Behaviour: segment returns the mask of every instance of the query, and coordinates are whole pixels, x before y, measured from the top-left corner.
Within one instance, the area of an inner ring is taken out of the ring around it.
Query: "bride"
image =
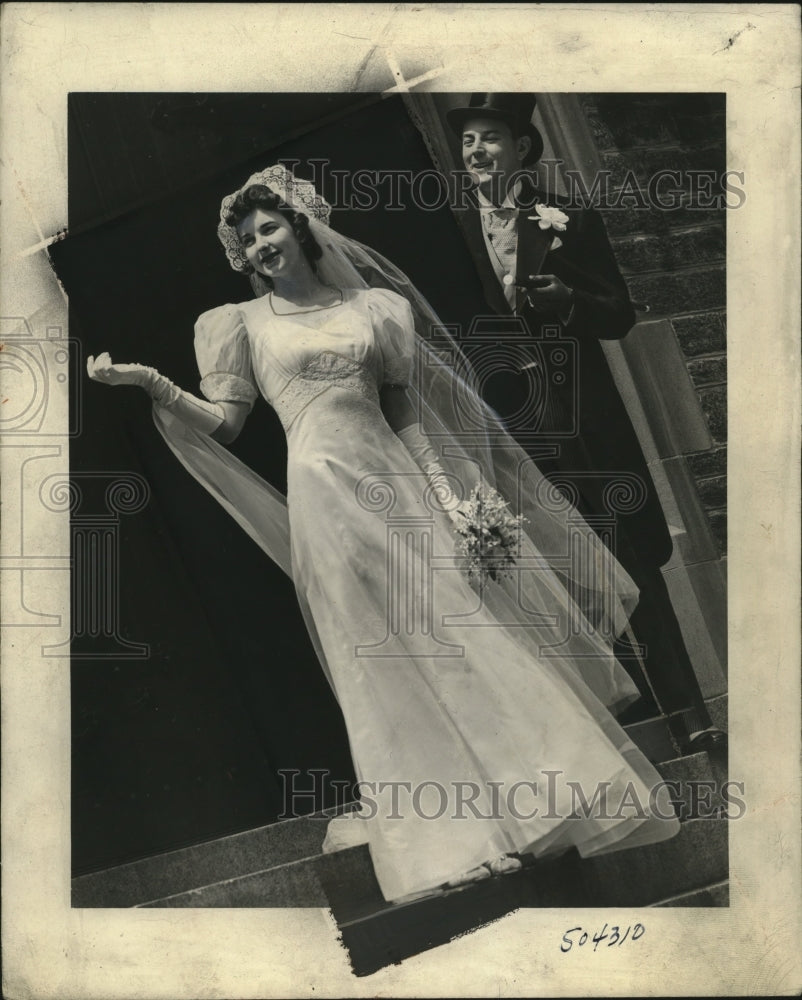
[[[574,847],[584,856],[663,840],[680,828],[657,772],[628,739],[611,715],[636,698],[637,690],[610,650],[637,598],[632,583],[562,493],[547,482],[478,397],[461,354],[409,280],[383,257],[328,227],[330,208],[308,184],[276,165],[254,176],[223,201],[218,232],[232,267],[249,275],[257,297],[204,312],[194,328],[202,398],[180,389],[151,367],[114,363],[107,353],[88,360],[89,377],[109,385],[137,384],[152,396],[154,421],[175,455],[293,580],[313,645],[343,713],[360,790],[360,810],[329,822],[324,851],[367,842],[383,896],[394,901],[521,867],[516,855],[544,856]],[[479,484],[521,517],[513,570],[505,575],[474,566],[454,546],[471,515],[471,491]],[[287,435],[287,500],[223,447],[238,435],[259,394],[274,408]]]

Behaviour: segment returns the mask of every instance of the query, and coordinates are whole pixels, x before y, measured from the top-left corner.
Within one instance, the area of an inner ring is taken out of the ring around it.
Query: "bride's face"
[[[281,213],[257,208],[236,227],[248,261],[258,273],[271,278],[276,276],[287,275],[299,267],[303,267],[304,257],[302,249],[290,224]]]

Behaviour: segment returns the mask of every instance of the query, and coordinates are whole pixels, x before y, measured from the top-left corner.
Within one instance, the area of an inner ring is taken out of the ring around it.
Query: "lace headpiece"
[[[284,204],[327,226],[332,208],[316,191],[311,182],[298,179],[280,163],[251,175],[241,188],[223,198],[220,209],[220,220],[217,232],[231,266],[234,270],[245,273],[251,270],[236,229],[226,222],[226,218],[237,196],[253,185],[264,185],[280,197]]]

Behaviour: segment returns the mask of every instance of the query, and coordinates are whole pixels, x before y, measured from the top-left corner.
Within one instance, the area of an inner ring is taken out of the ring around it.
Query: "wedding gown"
[[[383,382],[403,383],[409,371],[415,336],[407,301],[391,291],[346,289],[339,305],[287,315],[276,315],[269,296],[207,312],[196,324],[196,350],[204,394],[211,399],[254,400],[259,392],[276,411],[286,432],[288,456],[289,567],[310,634],[344,716],[362,801],[359,818],[332,820],[324,850],[367,842],[381,891],[389,901],[435,887],[505,852],[531,852],[538,856],[576,846],[584,856],[660,840],[676,834],[678,823],[658,776],[602,704],[625,703],[636,691],[622,667],[594,693],[576,668],[537,655],[538,635],[502,626],[505,592],[496,583],[487,586],[495,601],[482,600],[453,560],[454,537],[450,519],[427,501],[425,477],[384,418],[377,393]],[[578,809],[577,786],[587,802],[603,786],[613,806],[584,815]],[[250,471],[230,456],[243,498],[248,492]],[[238,507],[235,486],[220,499],[231,511]]]

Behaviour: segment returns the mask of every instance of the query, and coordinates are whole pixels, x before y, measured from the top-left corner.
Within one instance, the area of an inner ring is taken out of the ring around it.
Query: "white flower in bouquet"
[[[511,571],[516,562],[515,557],[519,550],[521,526],[524,520],[521,515],[516,516],[510,513],[508,503],[491,487],[479,483],[472,491],[469,497],[460,507],[461,518],[455,529],[459,537],[458,550],[468,559],[466,567],[468,578],[484,584],[488,578],[495,581],[503,577],[513,575]]]

